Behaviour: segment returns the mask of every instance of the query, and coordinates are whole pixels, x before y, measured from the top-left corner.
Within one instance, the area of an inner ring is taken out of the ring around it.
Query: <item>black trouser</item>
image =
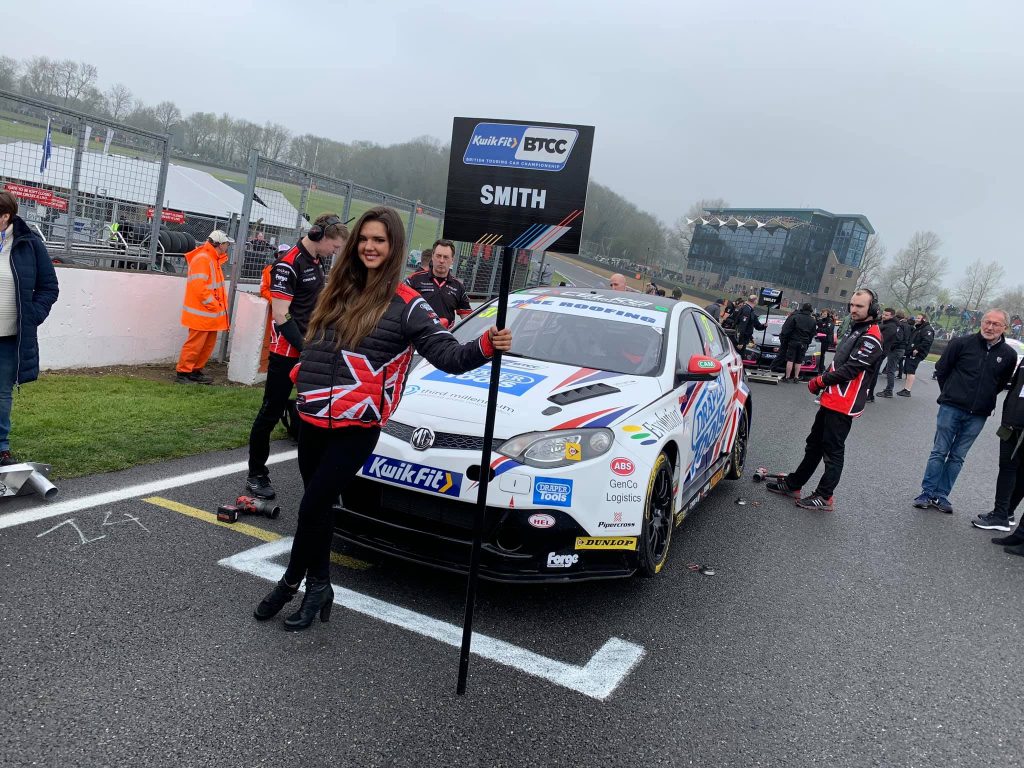
[[[1017,446],[1021,439],[1021,429],[1014,429],[1009,439],[1000,441],[999,469],[997,477],[994,510],[995,515],[1002,517],[1009,517],[1016,509],[1024,497],[1024,445]]]
[[[297,585],[304,576],[323,581],[329,578],[330,553],[333,534],[333,506],[375,448],[380,432],[380,427],[345,427],[326,429],[302,423],[299,435],[298,462],[305,489],[299,508],[297,527],[284,579],[288,584]]]
[[[818,360],[818,375],[824,373],[825,369],[825,356],[829,343],[828,338],[826,337],[821,339],[820,348],[820,354]]]
[[[826,498],[831,497],[840,480],[845,457],[845,442],[849,434],[853,420],[851,416],[839,413],[821,406],[817,413],[810,432],[806,440],[805,455],[802,461],[795,471],[786,476],[787,483],[793,490],[800,489],[808,481],[820,462],[824,460],[825,468],[815,493]]]
[[[249,476],[269,475],[269,470],[265,464],[270,452],[270,437],[275,427],[287,408],[293,385],[290,377],[290,373],[298,359],[270,353],[268,360],[268,367],[262,404],[251,429],[249,441]]]
[[[894,389],[895,376],[901,365],[905,357],[905,350],[901,349],[894,349],[888,354],[885,370],[887,378],[887,383],[886,390],[890,392]]]

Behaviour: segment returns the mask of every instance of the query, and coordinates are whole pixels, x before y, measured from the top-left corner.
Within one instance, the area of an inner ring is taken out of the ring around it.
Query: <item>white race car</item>
[[[510,296],[507,324],[513,331],[513,348],[502,359],[482,552],[481,577],[503,581],[556,581],[630,576],[636,571],[653,577],[666,563],[673,529],[722,478],[742,475],[752,410],[742,360],[716,322],[691,303],[603,290],[540,287]],[[446,374],[423,361],[410,372],[399,407],[383,430],[379,442],[336,510],[336,531],[343,539],[378,551],[449,570],[467,571],[473,534],[490,366],[460,375]],[[497,305],[484,305],[453,331],[462,342],[476,337],[494,322]]]

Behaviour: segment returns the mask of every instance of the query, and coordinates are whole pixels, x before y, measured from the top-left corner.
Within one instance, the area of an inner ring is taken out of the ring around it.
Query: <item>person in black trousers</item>
[[[874,318],[879,312],[874,293],[861,289],[852,295],[849,308],[852,324],[850,330],[838,345],[829,371],[807,382],[811,394],[821,394],[820,405],[806,442],[805,455],[796,470],[766,484],[766,490],[796,499],[796,505],[804,509],[822,511],[833,511],[833,493],[840,480],[844,464],[845,444],[854,419],[862,413],[867,393],[868,376],[882,358],[881,333]],[[802,488],[823,461],[825,468],[814,493],[806,497],[801,497]]]
[[[818,375],[825,373],[825,355],[828,349],[833,343],[835,331],[835,325],[833,316],[826,310],[822,310],[817,321],[815,337],[820,341],[820,354],[818,358]]]
[[[1000,427],[996,434],[1000,438],[999,453],[999,465],[993,510],[979,516],[971,522],[974,527],[989,530],[1010,531],[1015,523],[1015,512],[1024,495],[1024,365],[1018,365],[1004,400]],[[1007,551],[1024,556],[1024,523],[1010,536],[992,540],[996,543],[1008,545]]]
[[[272,619],[291,599],[305,579],[305,594],[300,608],[283,622],[289,631],[308,629],[317,614],[325,623],[329,618],[334,595],[329,576],[334,504],[372,453],[381,429],[401,400],[402,388],[415,350],[440,370],[457,375],[485,364],[497,352],[511,350],[512,332],[491,327],[478,338],[461,345],[441,323],[436,313],[415,290],[401,282],[404,267],[405,231],[399,214],[389,207],[376,207],[362,214],[329,276],[310,319],[296,373],[297,409],[301,422],[298,457],[305,490],[299,509],[297,527],[285,575],[254,610],[256,620]]]

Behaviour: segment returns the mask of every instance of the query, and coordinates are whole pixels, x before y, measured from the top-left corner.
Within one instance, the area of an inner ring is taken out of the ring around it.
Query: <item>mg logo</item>
[[[435,438],[433,431],[428,428],[421,427],[414,430],[410,439],[410,443],[415,450],[422,451],[426,450],[434,444]]]

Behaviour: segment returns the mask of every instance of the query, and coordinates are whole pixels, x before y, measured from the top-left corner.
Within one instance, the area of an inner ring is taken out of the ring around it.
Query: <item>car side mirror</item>
[[[676,384],[692,381],[701,382],[714,380],[722,372],[722,365],[716,358],[696,354],[691,356],[685,369],[680,368],[676,373]]]

